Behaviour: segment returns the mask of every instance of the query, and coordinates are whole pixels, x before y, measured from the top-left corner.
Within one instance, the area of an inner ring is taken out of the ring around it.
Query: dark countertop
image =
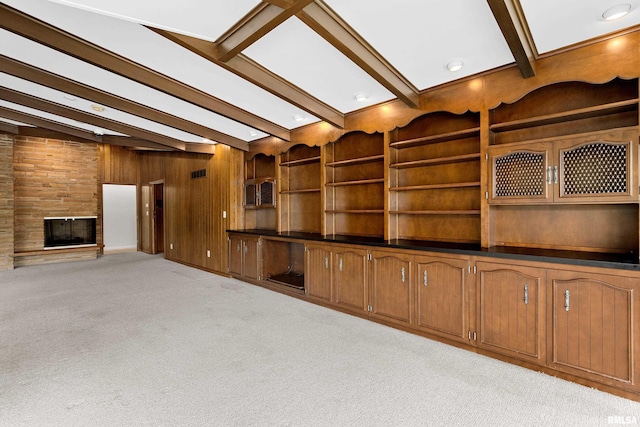
[[[227,230],[228,232],[253,235],[330,243],[338,243],[369,246],[384,248],[393,248],[475,256],[484,256],[502,259],[522,260],[595,267],[640,271],[640,264],[638,260],[638,254],[633,253],[625,254],[604,253],[515,247],[499,246],[484,248],[477,244],[397,239],[387,240],[377,237],[338,235],[322,235],[318,233],[292,232],[281,232],[265,229],[250,229],[248,230]]]

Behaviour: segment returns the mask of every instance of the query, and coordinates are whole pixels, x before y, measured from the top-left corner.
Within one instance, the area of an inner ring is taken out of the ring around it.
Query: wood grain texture
[[[5,270],[13,269],[14,265],[14,260],[12,256],[14,252],[14,186],[13,163],[14,141],[13,135],[0,134],[0,271]]]

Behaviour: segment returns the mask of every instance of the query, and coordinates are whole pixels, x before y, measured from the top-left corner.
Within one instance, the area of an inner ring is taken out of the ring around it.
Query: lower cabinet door
[[[306,245],[305,282],[305,287],[307,295],[328,301],[332,301],[332,277],[333,255],[329,247],[324,246]]]
[[[245,238],[244,241],[243,255],[243,259],[244,277],[256,280],[260,279],[259,278],[260,269],[259,248],[259,238]]]
[[[603,383],[631,389],[638,390],[638,372],[634,373],[635,363],[634,349],[637,345],[637,314],[638,285],[636,280],[624,277],[549,270],[553,299],[553,346],[551,363],[554,368]]]
[[[334,280],[335,302],[343,308],[359,311],[366,311],[368,298],[367,287],[367,251],[348,248],[334,248]]]
[[[371,285],[370,310],[372,315],[390,320],[411,323],[413,302],[413,295],[411,282],[412,256],[408,255],[403,255],[380,251],[371,251],[371,270],[370,281]]]
[[[478,300],[478,327],[477,346],[483,348],[535,363],[544,364],[546,359],[545,309],[544,286],[546,275],[545,269],[513,265],[477,262]]]
[[[419,328],[457,341],[468,342],[469,321],[468,298],[469,260],[417,256],[415,260],[417,272],[415,279],[415,283],[417,299],[416,310],[416,323]]]
[[[236,235],[229,235],[229,274],[241,276],[243,273],[242,265],[244,245],[243,241],[241,237]]]

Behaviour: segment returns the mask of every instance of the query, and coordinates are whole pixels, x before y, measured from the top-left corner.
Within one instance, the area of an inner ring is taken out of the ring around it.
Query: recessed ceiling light
[[[213,145],[217,144],[217,142],[212,140],[208,138],[202,138],[202,143],[211,144],[215,144]]]
[[[297,122],[301,122],[307,119],[306,118],[306,117],[299,114],[297,114],[293,116],[293,119]]]
[[[91,107],[94,111],[99,112],[103,112],[105,111],[105,107],[96,104],[92,104]]]
[[[78,98],[74,96],[69,94],[64,94],[66,95],[63,95],[65,99],[73,101],[76,101],[77,99]]]
[[[256,131],[252,130],[251,131],[250,129],[249,134],[251,137],[255,137],[259,135],[258,134]]]
[[[454,72],[458,71],[463,68],[463,64],[464,65],[462,60],[451,60],[446,66],[449,71]]]
[[[606,21],[610,21],[618,19],[628,14],[631,9],[631,4],[619,4],[608,9],[602,14],[602,18]]]
[[[369,97],[366,93],[362,92],[359,92],[354,95],[354,99],[358,102],[364,102],[368,100],[369,98]]]

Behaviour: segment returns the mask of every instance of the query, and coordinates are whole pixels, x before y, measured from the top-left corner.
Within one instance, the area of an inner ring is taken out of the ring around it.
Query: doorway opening
[[[152,231],[151,235],[152,237],[152,254],[164,253],[164,182],[151,183],[152,187],[152,202],[153,210]]]

